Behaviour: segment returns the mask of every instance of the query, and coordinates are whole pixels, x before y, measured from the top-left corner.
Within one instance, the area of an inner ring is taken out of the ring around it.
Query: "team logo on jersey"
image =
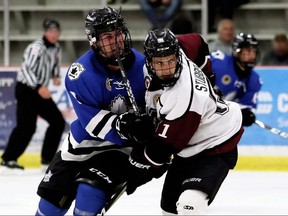
[[[112,89],[112,79],[107,78],[106,82],[106,86],[107,90],[111,91]]]
[[[52,173],[50,169],[48,172],[49,173],[46,173],[43,179],[43,182],[49,182],[51,177],[52,177],[53,174]]]
[[[111,102],[110,109],[110,111],[114,113],[119,114],[126,112],[128,110],[128,106],[125,99],[122,95],[118,95],[118,96],[114,98]]]
[[[230,76],[227,74],[223,76],[221,80],[221,82],[225,85],[226,85],[230,84],[232,79],[231,80],[231,76]]]
[[[73,63],[70,68],[68,72],[68,75],[69,79],[73,81],[74,80],[78,79],[81,74],[85,71],[85,69],[82,64],[78,63]]]
[[[112,91],[112,86],[114,85],[116,90],[121,90],[125,88],[125,82],[124,84],[121,80],[120,82],[118,81],[113,81],[113,79],[107,78],[106,81],[106,86],[107,90]]]
[[[112,83],[114,84],[112,85],[116,85],[115,88],[117,90],[121,90],[125,88],[125,83],[123,83],[123,81],[118,82],[120,81],[116,81]]]

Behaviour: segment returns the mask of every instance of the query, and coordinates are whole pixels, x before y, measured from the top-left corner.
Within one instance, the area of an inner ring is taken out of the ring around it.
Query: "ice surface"
[[[227,177],[214,201],[209,208],[209,214],[216,215],[288,215],[288,205],[287,201],[288,187],[288,172],[267,172],[231,171]],[[19,175],[0,175],[0,215],[34,215],[36,211],[39,198],[36,193],[37,187],[43,175],[39,170],[30,169]],[[128,196],[124,194],[105,215],[161,215],[161,210],[159,206],[162,185],[164,178],[162,177],[147,184],[138,189],[133,195]],[[72,208],[68,211],[68,215],[72,215]]]

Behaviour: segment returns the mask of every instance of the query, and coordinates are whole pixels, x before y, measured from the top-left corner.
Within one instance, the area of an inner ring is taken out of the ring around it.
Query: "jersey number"
[[[167,138],[166,134],[167,134],[168,129],[170,125],[166,124],[163,124],[164,128],[162,132],[163,133],[158,134],[160,137]]]

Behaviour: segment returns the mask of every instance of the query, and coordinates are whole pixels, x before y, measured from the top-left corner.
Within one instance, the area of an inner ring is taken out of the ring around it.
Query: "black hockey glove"
[[[137,142],[142,143],[146,141],[152,137],[155,131],[154,126],[152,119],[148,115],[144,114],[137,116],[133,113],[126,112],[118,116],[114,122],[114,126],[121,137],[128,140]]]
[[[248,108],[243,108],[245,109],[241,109],[243,119],[242,122],[242,126],[250,126],[255,122],[256,118],[254,113]]]
[[[169,164],[170,163],[165,163],[162,165],[157,166],[150,164],[146,158],[145,159],[144,152],[145,146],[143,145],[138,145],[140,146],[135,146],[132,151],[130,158],[129,156],[129,161],[128,176],[126,193],[129,195],[133,193],[138,187],[145,184],[150,181],[154,178],[159,178],[167,171]]]

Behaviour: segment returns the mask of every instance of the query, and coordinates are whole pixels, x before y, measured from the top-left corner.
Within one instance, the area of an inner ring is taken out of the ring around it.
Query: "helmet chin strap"
[[[104,56],[100,54],[99,50],[93,46],[92,47],[92,48],[95,52],[100,63],[103,65],[119,66],[116,56],[108,57],[110,58],[104,57]],[[127,49],[121,57],[122,62],[125,69],[127,70],[133,65],[135,58],[135,56],[131,49]]]
[[[239,77],[243,79],[244,78],[248,77],[250,75],[251,71],[252,70],[254,66],[249,66],[249,62],[241,62],[237,59],[235,62],[235,66],[236,72]]]
[[[239,60],[237,60],[236,63],[239,69],[243,71],[247,70],[246,69],[246,64],[247,66],[246,62],[242,62]]]
[[[117,61],[116,56],[107,57],[104,55],[103,54],[100,50],[99,47],[98,49],[94,43],[91,47],[95,52],[97,56],[97,57],[101,64],[105,65],[109,65],[118,66],[118,62]]]

